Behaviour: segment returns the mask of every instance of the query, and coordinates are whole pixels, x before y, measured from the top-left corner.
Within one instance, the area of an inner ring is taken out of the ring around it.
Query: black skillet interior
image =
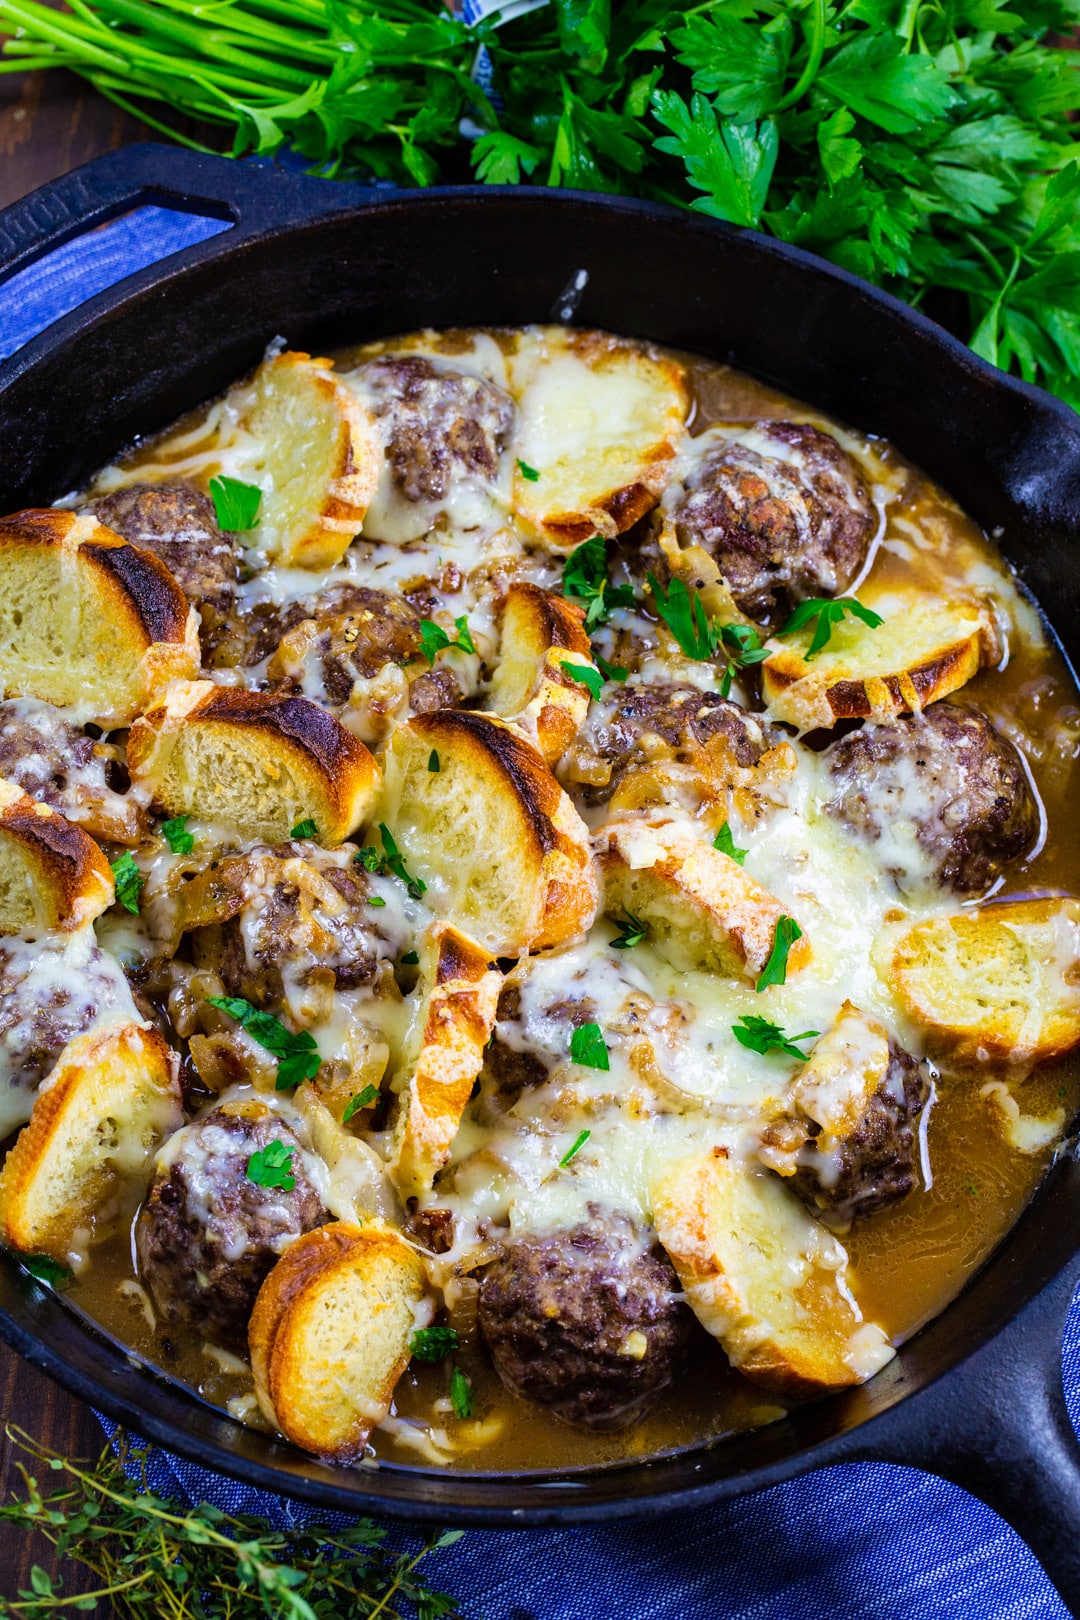
[[[725,359],[897,444],[990,529],[1052,619],[1067,654],[1079,655],[1080,418],[1044,394],[1001,376],[931,323],[856,278],[781,244],[691,214],[614,198],[507,188],[376,194],[148,145],[98,160],[0,214],[0,280],[83,228],[145,201],[231,219],[234,229],[134,276],[54,325],[0,369],[0,511],[55,500],[137,435],[157,429],[249,368],[275,334],[314,350],[417,327],[571,319]],[[565,1475],[446,1475],[416,1469],[336,1470],[244,1429],[127,1359],[4,1259],[0,1266],[0,1333],[26,1355],[112,1416],[189,1457],[270,1489],[345,1509],[455,1523],[536,1524],[651,1514],[737,1495],[822,1464],[875,1456],[932,1468],[980,1493],[1020,1527],[1080,1612],[1080,1472],[1060,1386],[1060,1329],[1077,1274],[1080,1169],[1065,1155],[1007,1242],[961,1297],[868,1386],[811,1406],[760,1432],[653,1461]]]

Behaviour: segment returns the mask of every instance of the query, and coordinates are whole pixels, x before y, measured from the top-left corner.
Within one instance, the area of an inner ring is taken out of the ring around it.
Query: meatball
[[[650,765],[665,757],[681,763],[694,763],[704,750],[721,752],[740,769],[755,766],[774,738],[764,723],[731,700],[690,685],[656,682],[628,685],[618,690],[611,702],[592,705],[586,723],[568,758],[568,776],[585,775],[580,766],[585,757],[607,763],[611,773],[589,771],[590,780],[574,784],[587,804],[600,804],[608,801],[628,771]],[[607,777],[603,782],[592,780],[593,775]]]
[[[721,439],[684,483],[684,492],[670,512],[681,544],[700,546],[715,560],[742,612],[759,621],[769,620],[804,599],[843,594],[863,565],[878,522],[858,466],[832,437],[807,424],[766,421],[753,424],[736,437]]]
[[[866,725],[832,745],[823,757],[835,788],[824,809],[870,843],[887,840],[885,858],[900,888],[916,887],[928,874],[938,885],[962,894],[981,894],[991,885],[1003,864],[1030,848],[1038,832],[1039,812],[1019,752],[981,712],[942,701],[921,713]]]
[[[239,573],[239,555],[231,540],[219,529],[213,505],[206,495],[185,484],[141,484],[130,485],[94,503],[91,509],[99,521],[125,539],[154,553],[170,570],[191,602],[197,607],[207,606],[225,612],[233,604]]]
[[[387,440],[387,456],[395,488],[410,502],[445,501],[455,481],[464,476],[491,482],[496,477],[500,452],[509,434],[514,412],[511,398],[485,379],[438,365],[423,356],[391,354],[368,363],[362,377],[373,397],[373,410]]]
[[[797,1153],[798,1167],[790,1185],[814,1208],[830,1211],[844,1223],[857,1216],[871,1214],[906,1195],[915,1184],[918,1149],[918,1119],[930,1092],[924,1065],[894,1041],[889,1042],[889,1067],[853,1131],[827,1153],[818,1149],[813,1139],[821,1128],[810,1121],[810,1138]]]
[[[678,1281],[667,1256],[637,1233],[625,1216],[593,1214],[573,1229],[519,1239],[485,1273],[480,1290],[479,1317],[482,1333],[500,1378],[511,1391],[546,1408],[563,1421],[597,1429],[617,1429],[638,1420],[675,1378],[689,1342],[693,1318],[680,1298]]]
[[[136,801],[117,791],[117,783],[127,777],[119,763],[119,750],[89,737],[50,705],[33,699],[18,699],[0,703],[0,776],[16,785],[29,796],[51,806],[100,837],[123,842],[137,841],[145,829],[146,815]]]
[[[225,1104],[174,1134],[159,1157],[157,1173],[136,1225],[136,1246],[139,1270],[165,1323],[193,1328],[205,1338],[235,1348],[244,1348],[248,1321],[260,1286],[284,1249],[299,1236],[331,1218],[303,1166],[300,1140],[265,1104],[256,1101]],[[287,1170],[293,1185],[262,1186],[247,1173],[251,1157],[275,1142],[294,1150]]]

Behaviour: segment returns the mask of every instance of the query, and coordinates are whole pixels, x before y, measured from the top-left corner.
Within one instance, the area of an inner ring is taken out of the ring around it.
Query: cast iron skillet
[[[696,215],[612,197],[510,188],[467,188],[396,194],[336,185],[147,144],[99,160],[47,186],[0,214],[0,281],[87,227],[148,201],[231,221],[234,228],[131,277],[61,320],[0,367],[0,511],[49,502],[80,483],[135,435],[158,429],[250,368],[275,334],[315,351],[420,326],[571,319],[725,359],[895,443],[991,530],[1053,620],[1067,653],[1080,654],[1080,419],[1056,400],[985,365],[941,329],[862,281],[800,251]],[[376,1471],[335,1469],[233,1423],[180,1387],[138,1364],[0,1255],[0,1336],[71,1390],[150,1439],[262,1488],[349,1511],[460,1525],[535,1526],[655,1515],[732,1498],[824,1465],[873,1458],[929,1469],[966,1487],[1003,1514],[1028,1540],[1075,1614],[1080,1615],[1080,1454],[1061,1396],[1060,1329],[1080,1273],[1080,1165],[1065,1153],[1008,1239],[961,1296],[868,1385],[822,1401],[758,1432],[653,1460],[562,1474],[457,1474],[384,1466]]]

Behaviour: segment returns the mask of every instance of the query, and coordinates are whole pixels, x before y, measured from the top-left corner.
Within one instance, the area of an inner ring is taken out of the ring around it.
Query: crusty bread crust
[[[260,1290],[249,1326],[249,1345],[256,1390],[263,1411],[289,1440],[329,1461],[348,1463],[361,1457],[371,1430],[387,1415],[395,1384],[409,1362],[411,1332],[431,1315],[426,1305],[427,1276],[419,1255],[393,1230],[372,1222],[361,1227],[339,1222],[316,1228],[298,1239],[275,1265]]]
[[[588,688],[567,673],[562,663],[581,664],[593,668],[590,642],[584,630],[584,612],[578,605],[530,583],[516,582],[509,586],[503,615],[499,661],[489,694],[489,709],[499,716],[513,721],[536,745],[548,766],[554,766],[572,742],[587,715],[589,700]]]
[[[416,1009],[394,1088],[402,1093],[388,1171],[403,1201],[425,1194],[447,1159],[475,1081],[483,1063],[484,1049],[493,1029],[503,976],[491,966],[488,953],[449,924],[434,924],[422,950]]]
[[[12,784],[0,778],[0,934],[16,934],[39,929],[74,931],[102,913],[114,899],[114,882],[109,862],[97,844],[79,827],[48,806],[33,800]]]
[[[686,828],[662,820],[630,819],[607,823],[598,830],[594,842],[603,878],[605,912],[614,917],[630,914],[648,923],[653,948],[682,970],[697,969],[754,981],[762,973],[773,948],[777,925],[785,911],[780,901],[731,859]],[[792,944],[787,959],[788,975],[798,972],[810,960],[811,945],[805,934]]]
[[[511,956],[565,942],[585,932],[595,918],[600,892],[585,825],[535,749],[517,730],[494,717],[467,710],[442,710],[415,718],[395,731],[387,755],[384,817],[417,872],[429,882],[428,901],[437,914],[454,917],[490,954]],[[428,771],[431,752],[438,754],[440,770]]]
[[[325,709],[307,699],[200,682],[177,683],[158,706],[134,723],[128,741],[128,762],[133,781],[150,788],[156,804],[170,815],[199,815],[231,825],[243,836],[281,843],[300,820],[314,820],[321,844],[338,844],[368,817],[379,789],[379,768],[366,747]]]
[[[198,619],[179,585],[158,557],[120,538],[90,516],[45,508],[18,513],[0,521],[0,677],[4,696],[30,696],[70,708],[79,720],[109,727],[127,723],[172,680],[194,675],[199,667]]]
[[[155,1029],[122,1020],[94,1029],[70,1041],[40,1088],[31,1116],[0,1171],[0,1236],[6,1245],[24,1253],[45,1253],[66,1264],[73,1250],[83,1247],[114,1214],[117,1197],[143,1181],[155,1145],[183,1124],[178,1059]]]

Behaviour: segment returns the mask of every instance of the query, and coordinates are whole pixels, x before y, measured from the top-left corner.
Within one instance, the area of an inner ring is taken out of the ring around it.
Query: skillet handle
[[[1072,1616],[1080,1620],[1080,1448],[1064,1400],[1061,1364],[1062,1333],[1080,1274],[1075,1258],[1011,1323],[948,1375],[887,1413],[872,1452],[876,1457],[920,1468],[955,1482],[992,1508],[1024,1538],[1059,1592]]]
[[[231,222],[238,237],[256,236],[281,225],[352,207],[372,196],[372,188],[314,178],[276,169],[269,185],[265,167],[157,143],[141,143],[101,156],[28,194],[0,213],[0,283],[70,239],[134,207],[151,204]],[[186,250],[195,259],[203,243]]]

